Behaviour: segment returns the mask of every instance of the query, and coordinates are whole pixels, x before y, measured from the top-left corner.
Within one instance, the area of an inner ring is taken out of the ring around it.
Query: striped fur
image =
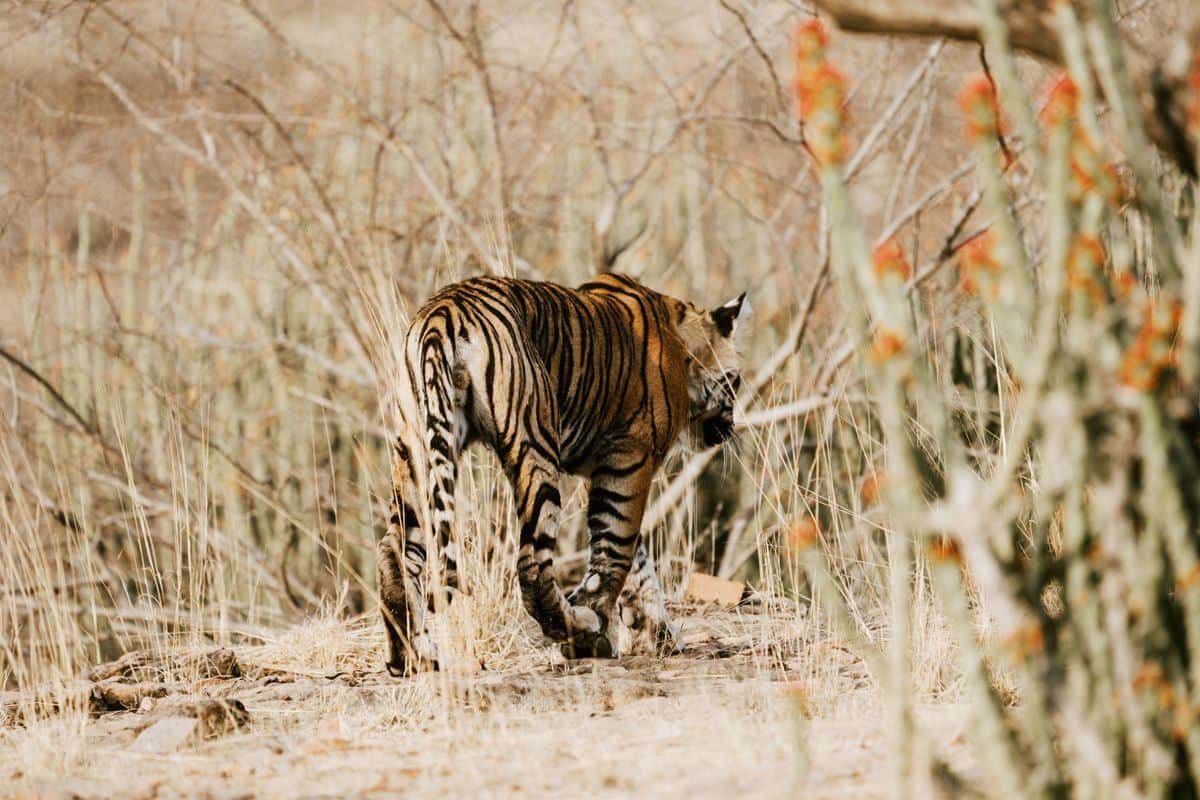
[[[570,655],[616,655],[614,613],[647,627],[664,646],[673,646],[673,632],[652,563],[640,543],[640,526],[652,478],[680,435],[705,446],[716,445],[732,434],[734,396],[740,382],[733,340],[742,297],[711,312],[657,293],[622,275],[604,274],[576,289],[545,283],[496,278],[473,279],[444,288],[417,313],[405,338],[404,370],[398,395],[400,425],[393,461],[393,501],[387,533],[379,544],[379,584],[388,645],[388,669],[397,675],[436,665],[436,653],[424,619],[429,602],[427,556],[452,592],[458,583],[451,536],[458,457],[473,442],[482,442],[496,454],[511,483],[520,527],[517,571],[524,605],[549,638],[562,642]],[[586,576],[568,597],[555,580],[553,560],[561,504],[559,475],[565,473],[589,477],[588,520],[590,553]]]

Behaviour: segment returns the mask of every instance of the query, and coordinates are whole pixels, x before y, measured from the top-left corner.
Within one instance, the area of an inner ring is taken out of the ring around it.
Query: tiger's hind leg
[[[651,480],[657,464],[649,455],[635,448],[614,451],[607,463],[592,470],[588,502],[589,558],[587,570],[581,582],[569,595],[569,602],[576,607],[590,609],[600,620],[600,632],[596,636],[575,638],[566,654],[571,657],[610,657],[618,655],[617,638],[617,600],[626,583],[639,542],[641,524]]]
[[[426,558],[426,540],[415,509],[415,486],[408,448],[398,440],[394,448],[392,468],[393,493],[387,531],[378,544],[377,570],[382,614],[386,638],[386,667],[391,675],[398,677],[437,667],[436,645],[425,628],[425,605],[422,582]]]
[[[503,459],[512,486],[515,504],[520,524],[517,569],[523,604],[528,613],[536,620],[544,635],[555,641],[569,641],[572,636],[597,634],[601,628],[600,620],[588,609],[571,607],[557,582],[553,562],[561,505],[557,466],[540,452],[556,452],[533,445],[519,436],[509,451],[511,457]]]
[[[632,566],[618,600],[618,611],[624,625],[635,631],[641,631],[649,638],[659,655],[677,654],[683,650],[679,637],[678,625],[672,622],[666,604],[666,600],[653,563],[643,542],[639,544]]]
[[[499,342],[511,351],[509,368],[489,368],[494,348],[472,347],[473,337],[462,350],[471,389],[467,399],[474,428],[496,453],[511,485],[514,504],[520,527],[517,558],[517,572],[523,606],[548,638],[562,643],[575,635],[599,632],[601,625],[596,615],[589,609],[571,607],[558,584],[553,562],[561,511],[558,455],[560,446],[556,399],[542,361],[520,334],[497,321],[488,334],[489,341]]]

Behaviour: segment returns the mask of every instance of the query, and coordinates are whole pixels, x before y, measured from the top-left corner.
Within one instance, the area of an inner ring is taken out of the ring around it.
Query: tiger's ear
[[[719,333],[722,337],[729,338],[735,333],[740,326],[737,322],[747,316],[743,311],[748,311],[748,305],[745,301],[746,293],[742,292],[738,297],[711,311],[710,316]]]

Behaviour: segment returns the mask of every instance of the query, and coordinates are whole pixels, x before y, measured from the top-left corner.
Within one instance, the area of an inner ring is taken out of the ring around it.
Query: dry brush
[[[904,249],[889,240],[872,253],[846,183],[845,80],[826,56],[827,34],[818,22],[799,28],[796,68],[799,103],[820,168],[832,231],[831,254],[839,292],[861,343],[858,360],[877,406],[886,452],[879,513],[890,543],[892,614],[887,652],[859,641],[887,691],[895,740],[896,796],[909,796],[922,764],[911,704],[912,591],[927,575],[956,640],[984,787],[1000,796],[1192,796],[1200,776],[1197,644],[1200,640],[1200,499],[1196,491],[1200,452],[1196,384],[1200,376],[1200,248],[1191,183],[1173,204],[1163,190],[1112,6],[1099,0],[1084,19],[1069,2],[1046,12],[1065,65],[1035,102],[1027,93],[1010,45],[1023,32],[1010,30],[997,4],[984,0],[968,10],[992,69],[966,82],[959,99],[989,226],[957,250],[960,286],[990,333],[985,350],[996,381],[974,394],[992,401],[980,414],[996,423],[982,428],[960,413],[956,387],[938,368],[938,347],[919,323],[905,293],[914,276]],[[831,582],[815,522],[805,522],[793,536],[817,584]],[[1200,58],[1193,55],[1187,100],[1192,137],[1200,104]],[[1022,213],[1013,194],[1018,185],[1037,194],[1038,215]],[[824,593],[835,622],[851,616],[835,592]],[[1139,225],[1148,229],[1151,248],[1135,250],[1128,232]],[[914,552],[922,554],[928,571],[914,571]]]

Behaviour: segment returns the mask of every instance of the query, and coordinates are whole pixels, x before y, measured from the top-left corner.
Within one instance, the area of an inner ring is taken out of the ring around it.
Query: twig
[[[25,361],[14,354],[0,344],[0,357],[2,357],[40,385],[55,402],[61,408],[77,423],[84,432],[104,445],[108,449],[112,449],[102,438],[98,429],[87,421],[49,380]]]
[[[740,26],[752,45],[754,50],[765,67],[770,77],[776,100],[780,112],[787,113],[789,109],[789,103],[781,82],[773,63],[754,32],[745,15],[727,0],[720,0],[720,5],[737,19]]]

